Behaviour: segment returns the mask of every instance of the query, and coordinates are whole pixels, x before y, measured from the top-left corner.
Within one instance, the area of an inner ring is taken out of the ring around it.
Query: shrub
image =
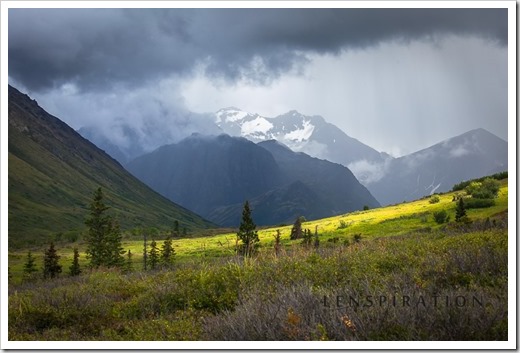
[[[450,218],[448,214],[445,210],[441,210],[433,213],[433,216],[436,223],[441,224],[449,222],[449,218]]]
[[[430,205],[431,204],[434,204],[440,202],[440,199],[438,195],[432,195],[429,200]]]
[[[474,198],[485,199],[489,199],[497,197],[500,186],[497,180],[487,178],[480,182],[471,182],[465,189],[468,195],[470,195]]]
[[[347,228],[349,224],[345,221],[344,220],[340,220],[340,223],[338,227],[336,228],[339,229],[345,229]]]
[[[468,209],[475,208],[487,208],[495,205],[495,200],[486,198],[473,198],[469,199],[466,199],[465,203],[465,207]]]

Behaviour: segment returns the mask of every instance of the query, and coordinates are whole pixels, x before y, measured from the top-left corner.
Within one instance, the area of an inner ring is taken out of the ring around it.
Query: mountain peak
[[[241,120],[248,115],[250,115],[249,113],[235,107],[229,107],[218,110],[216,113],[216,123],[227,122],[236,122]]]

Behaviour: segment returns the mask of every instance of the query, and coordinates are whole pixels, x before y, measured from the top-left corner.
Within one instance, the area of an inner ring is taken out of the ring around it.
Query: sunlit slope
[[[423,234],[428,234],[432,232],[441,232],[444,227],[453,227],[455,217],[455,204],[452,200],[455,193],[439,194],[440,202],[431,205],[428,198],[407,203],[370,210],[350,213],[339,216],[303,223],[302,228],[311,230],[314,234],[317,225],[321,247],[335,246],[354,242],[354,235],[359,234],[363,243],[379,238],[389,237],[412,233]],[[173,240],[177,261],[180,263],[193,261],[198,262],[204,259],[219,258],[226,259],[235,255],[236,233],[227,233],[212,236],[178,239]],[[276,232],[280,231],[283,251],[298,251],[301,247],[302,239],[290,240],[290,236],[292,225],[259,229],[260,247],[261,254],[268,256],[274,255],[273,245]],[[475,222],[481,222],[489,217],[503,223],[508,209],[508,188],[507,179],[501,182],[501,187],[495,205],[489,208],[467,210],[468,217]],[[21,277],[23,265],[26,258],[26,250],[9,252],[9,265],[11,274],[18,281]],[[139,240],[127,240],[122,243],[125,250],[131,250],[136,269],[142,268],[143,241]],[[68,267],[72,260],[73,248],[78,244],[59,245],[59,251],[61,258],[61,263]],[[451,225],[438,225],[433,218],[433,213],[445,209],[451,217]],[[32,248],[38,264],[42,262],[43,248]],[[79,245],[81,266],[87,266],[84,251],[84,246]],[[159,234],[155,240],[160,244],[162,240]]]
[[[364,211],[360,211],[303,223],[302,228],[311,230],[313,235],[317,226],[321,247],[347,241],[352,243],[354,234],[360,234],[362,241],[368,241],[375,238],[399,235],[415,232],[430,232],[446,227],[446,224],[440,225],[436,223],[432,213],[445,209],[454,224],[456,203],[452,201],[455,193],[439,194],[440,202],[433,204],[429,204],[429,198],[387,207]],[[235,233],[228,233],[207,237],[174,240],[174,244],[179,260],[195,257],[216,257],[233,255],[236,237]],[[488,217],[500,217],[508,208],[508,188],[507,179],[502,182],[495,206],[482,209],[467,209],[467,214],[472,221],[484,220]],[[281,234],[281,239],[285,249],[289,249],[293,246],[301,243],[301,239],[297,240],[290,240],[291,225],[258,230],[262,252],[272,251],[275,233],[279,230]],[[126,246],[131,247],[133,253],[140,254],[142,250],[142,242],[128,242]]]

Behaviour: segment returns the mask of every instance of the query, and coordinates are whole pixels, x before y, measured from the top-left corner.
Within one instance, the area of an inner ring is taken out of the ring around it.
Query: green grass
[[[452,201],[455,193],[439,194],[440,202],[431,205],[428,198],[406,203],[364,211],[359,211],[338,216],[303,223],[301,227],[310,229],[313,233],[317,225],[321,246],[332,246],[331,240],[336,238],[336,242],[352,241],[355,234],[360,234],[363,240],[407,234],[412,232],[423,231],[433,231],[447,226],[435,223],[433,216],[434,212],[443,209],[447,211],[453,221],[455,217],[455,209],[456,203]],[[178,262],[198,261],[200,259],[225,258],[234,256],[236,233],[212,234],[204,237],[204,231],[199,231],[199,236],[191,238],[174,239],[173,244]],[[274,245],[274,237],[278,229],[281,234],[281,242],[284,249],[290,249],[302,240],[290,240],[291,224],[289,226],[259,229],[260,252],[271,251]],[[467,210],[468,217],[475,220],[484,219],[502,213],[507,210],[508,191],[507,180],[501,182],[501,186],[495,205],[489,208]],[[41,264],[45,247],[36,246],[26,249],[9,251],[9,265],[14,282],[19,282],[21,278],[23,265],[26,253],[30,249],[37,258],[37,263]],[[87,265],[84,252],[85,246],[81,243],[57,245],[58,252],[62,257],[60,262],[66,270],[72,261],[73,246],[78,246],[80,253],[80,265]],[[132,251],[135,269],[142,267],[143,247],[143,240],[124,240],[123,249]],[[157,233],[156,240],[160,247],[164,234]],[[341,227],[342,222],[347,225],[345,229]],[[148,244],[152,236],[148,235]]]
[[[355,244],[321,248],[317,250],[296,246],[279,258],[266,251],[248,262],[232,257],[225,260],[213,259],[187,263],[178,263],[174,269],[123,274],[114,270],[93,271],[76,278],[62,278],[50,281],[39,281],[10,286],[9,309],[9,339],[15,340],[324,340],[507,340],[507,229],[496,228],[485,231],[461,231],[424,233],[380,238]],[[410,307],[397,305],[362,307],[324,307],[324,295],[333,304],[337,295],[364,299],[367,295],[396,297],[401,301],[406,295],[415,300],[420,297],[430,298],[427,306]],[[468,305],[461,308],[444,304],[432,307],[432,294],[454,301],[456,297],[472,298],[476,296],[482,305]]]

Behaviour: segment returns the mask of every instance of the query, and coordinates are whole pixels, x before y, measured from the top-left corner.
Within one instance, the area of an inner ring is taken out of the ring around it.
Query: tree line
[[[88,231],[85,237],[86,247],[85,253],[89,269],[106,268],[119,268],[124,271],[128,272],[133,270],[132,254],[131,250],[126,251],[122,246],[122,233],[118,222],[107,211],[111,208],[105,204],[103,191],[100,186],[94,193],[89,208],[89,214],[85,221]],[[172,235],[180,235],[179,228],[179,222],[175,220],[173,232],[163,241],[161,247],[152,236],[150,244],[145,232],[143,242],[143,269],[172,268],[175,261],[176,254],[172,241]],[[236,234],[236,254],[246,257],[251,257],[257,252],[260,241],[249,203],[245,201],[242,212],[242,216],[239,228]],[[44,251],[43,266],[43,279],[59,277],[63,269],[59,263],[60,257],[57,252],[54,242],[51,242],[48,249]],[[318,247],[319,243],[317,226],[313,235],[310,229],[302,229],[303,217],[297,217],[292,230],[290,239],[302,239],[303,245]],[[34,255],[29,250],[23,270],[23,279],[33,279],[39,271]],[[79,253],[78,248],[74,248],[73,260],[69,267],[68,272],[69,276],[76,276],[82,273],[79,261]],[[279,231],[276,232],[274,248],[278,257],[281,248]]]

